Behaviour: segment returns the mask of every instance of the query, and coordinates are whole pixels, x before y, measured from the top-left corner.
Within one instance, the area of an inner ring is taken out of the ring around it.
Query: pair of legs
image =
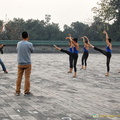
[[[84,51],[82,58],[82,69],[86,69],[87,65],[87,61],[89,54],[87,51]],[[84,66],[85,64],[85,68]]]
[[[78,54],[76,53],[72,53],[66,50],[60,49],[61,52],[67,53],[70,57],[70,63],[71,67],[70,65],[70,71],[74,66],[74,73],[73,77],[76,77],[77,68],[76,67],[78,56]]]
[[[70,57],[70,73],[72,70],[74,66],[74,73],[73,77],[76,77],[77,68],[76,67],[77,63],[78,55],[77,53],[72,53],[66,50],[64,50],[60,48],[55,45],[54,46],[54,47],[62,52],[63,52],[69,55]]]
[[[25,95],[26,94],[30,92],[30,80],[31,68],[31,64],[27,65],[18,65],[18,74],[16,84],[16,93],[19,94],[20,94],[21,90],[20,92],[21,86],[22,78],[24,71],[25,73],[25,77],[24,90]]]
[[[104,75],[109,76],[110,66],[111,53],[109,52],[107,52],[98,48],[91,45],[91,47],[100,52],[104,55],[105,55],[107,59],[106,60],[107,71],[108,72]]]
[[[69,55],[69,59],[70,69],[68,72],[68,73],[72,73],[73,67],[73,59],[72,55]]]
[[[8,71],[7,71],[5,66],[2,60],[0,58],[0,63],[4,72],[4,73],[8,73]]]

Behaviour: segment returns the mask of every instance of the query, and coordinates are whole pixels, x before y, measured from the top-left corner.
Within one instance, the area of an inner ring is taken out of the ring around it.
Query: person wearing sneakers
[[[106,51],[104,50],[102,50],[90,44],[91,47],[97,51],[101,52],[102,54],[106,56],[106,60],[107,72],[105,75],[105,76],[109,76],[110,66],[110,61],[112,54],[111,56],[112,50],[112,45],[111,40],[108,36],[108,34],[104,29],[103,34],[107,35],[106,36],[106,42],[107,46],[106,47]]]
[[[8,73],[8,71],[7,71],[5,66],[2,60],[0,58],[0,64],[4,72],[4,73]],[[3,47],[6,45],[0,44],[0,51],[2,55],[3,53]]]
[[[33,53],[34,47],[33,49],[33,44],[30,42],[28,42],[29,37],[27,32],[25,30],[23,33],[22,31],[22,36],[23,40],[21,40],[21,41],[17,43],[17,54],[18,68],[18,72],[16,84],[16,96],[19,96],[21,91],[20,92],[21,87],[21,83],[23,74],[25,71],[25,77],[24,90],[24,94],[25,96],[29,95],[33,95],[32,94],[30,91],[30,82],[31,66],[31,53]]]

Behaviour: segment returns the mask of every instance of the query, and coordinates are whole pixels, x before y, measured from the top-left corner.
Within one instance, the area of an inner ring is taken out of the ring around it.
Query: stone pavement
[[[25,97],[23,93],[24,83],[24,79],[22,82],[21,91],[21,96],[14,96],[15,89],[15,85],[17,74],[17,65],[16,58],[17,60],[16,54],[3,54],[2,58],[9,72],[8,74],[4,74],[3,71],[0,71],[0,120],[71,120],[87,120],[120,120],[120,73],[116,73],[120,70],[120,54],[113,54],[111,61],[111,70],[109,78],[104,76],[106,70],[106,58],[101,54],[90,54],[88,60],[88,66],[87,70],[80,70],[81,60],[81,54],[79,54],[78,64],[77,66],[78,70],[76,79],[73,79],[72,76],[74,74],[68,74],[67,72],[69,68],[68,59],[68,55],[64,54],[56,54],[33,54],[32,57],[33,65],[31,77],[31,91],[34,95],[29,97]]]

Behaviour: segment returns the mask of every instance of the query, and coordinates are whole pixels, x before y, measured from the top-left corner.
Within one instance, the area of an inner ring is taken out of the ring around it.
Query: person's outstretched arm
[[[66,37],[66,39],[70,39],[70,40],[75,46],[79,45],[74,41],[73,41],[72,37]]]
[[[85,38],[83,37],[80,38],[83,40],[84,45],[85,47]]]
[[[110,43],[108,39],[109,39],[108,33],[104,30],[103,32],[106,36],[106,44],[108,44],[109,46]]]
[[[80,38],[84,41],[82,42],[85,42],[85,38],[83,37]]]
[[[88,42],[89,44],[90,42],[90,41],[87,36],[84,36],[84,38],[86,38]]]

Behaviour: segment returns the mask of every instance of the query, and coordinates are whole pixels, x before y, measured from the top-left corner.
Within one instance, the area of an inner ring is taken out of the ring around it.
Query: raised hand
[[[84,37],[79,37],[82,39],[84,39]]]
[[[70,37],[66,37],[66,39],[70,39]]]
[[[108,33],[104,30],[103,33],[104,34]]]
[[[88,37],[86,36],[83,37],[88,39]]]

